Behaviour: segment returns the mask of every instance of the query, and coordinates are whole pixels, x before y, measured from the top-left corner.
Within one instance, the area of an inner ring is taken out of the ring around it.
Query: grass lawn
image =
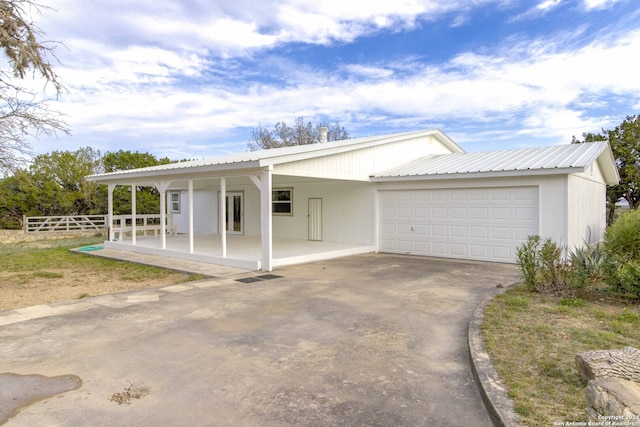
[[[86,238],[36,241],[0,245],[0,311],[9,309],[91,296],[120,291],[170,285],[199,279],[203,276],[180,273],[149,266],[111,260],[70,253],[69,249],[102,243],[102,237]]]
[[[494,366],[515,404],[515,410],[523,418],[522,425],[531,426],[553,426],[554,422],[587,421],[585,409],[587,405],[579,375],[575,365],[575,356],[585,351],[620,348],[627,346],[639,347],[640,339],[640,306],[601,300],[593,302],[586,302],[580,299],[558,298],[529,293],[519,285],[497,296],[486,310],[482,330],[487,350]]]

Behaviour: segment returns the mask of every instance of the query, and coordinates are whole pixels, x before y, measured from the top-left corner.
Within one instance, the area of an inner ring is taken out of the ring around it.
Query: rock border
[[[485,349],[484,342],[481,332],[481,325],[483,321],[485,309],[495,296],[504,292],[506,288],[484,299],[475,310],[469,323],[468,334],[468,344],[471,363],[471,370],[485,406],[495,427],[518,427],[521,417],[515,413],[513,402],[508,396],[507,391],[498,376]]]

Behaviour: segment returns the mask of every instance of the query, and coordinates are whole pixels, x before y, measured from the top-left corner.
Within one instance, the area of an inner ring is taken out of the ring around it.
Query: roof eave
[[[440,174],[411,175],[405,176],[373,176],[369,178],[373,182],[386,182],[439,180],[462,179],[493,178],[498,178],[522,176],[566,175],[571,174],[585,172],[586,168],[582,167],[567,167],[565,168],[531,169],[521,170],[499,171],[477,172],[446,173]]]
[[[136,170],[118,172],[100,175],[91,175],[86,177],[86,180],[104,184],[114,183],[118,184],[126,182],[133,182],[174,179],[177,178],[185,179],[190,177],[197,178],[203,174],[207,174],[207,177],[224,176],[242,174],[253,174],[256,170],[260,170],[267,166],[260,161],[252,161],[248,162],[243,162],[208,165],[169,169],[147,170],[136,171]]]
[[[603,173],[605,180],[606,185],[617,185],[620,181],[620,177],[617,165],[610,146],[607,142],[606,147],[602,151],[597,158],[598,164]]]

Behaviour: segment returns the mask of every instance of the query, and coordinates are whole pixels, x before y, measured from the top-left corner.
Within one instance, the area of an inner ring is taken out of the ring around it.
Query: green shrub
[[[607,283],[617,292],[630,295],[635,298],[640,298],[640,211],[634,210],[626,213],[620,217],[606,230],[603,246],[606,257],[604,268]]]
[[[595,290],[603,283],[605,255],[600,245],[582,247],[574,249],[569,255],[568,260],[563,257],[563,248],[549,238],[542,241],[539,236],[529,236],[527,241],[517,248],[517,261],[521,271],[524,285],[529,291],[575,298],[591,298]],[[632,275],[633,271],[627,274]]]
[[[529,291],[533,291],[536,285],[536,279],[540,269],[541,265],[539,254],[540,236],[536,235],[528,236],[527,241],[517,248],[517,263],[523,275],[523,282],[525,286]]]
[[[604,273],[605,255],[600,244],[594,245],[587,245],[573,250],[569,256],[569,260],[571,267],[569,278],[570,286],[574,291],[577,297],[582,298],[588,298],[592,297],[595,290],[603,283],[604,277]]]
[[[525,287],[529,290],[545,294],[547,293],[560,294],[564,294],[567,282],[567,264],[562,258],[562,248],[549,238],[545,239],[543,243],[539,235],[528,236],[528,240],[521,246],[517,248],[517,262],[521,270]]]
[[[566,283],[565,277],[566,265],[562,258],[562,248],[549,238],[546,238],[540,250],[540,256],[542,268],[541,271],[541,280],[538,284],[542,291],[553,291],[557,292],[562,290]]]

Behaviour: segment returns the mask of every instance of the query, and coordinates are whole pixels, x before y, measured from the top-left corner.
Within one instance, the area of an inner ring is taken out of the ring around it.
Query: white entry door
[[[239,192],[230,192],[226,194],[226,221],[225,221],[227,233],[234,234],[243,234],[244,205],[243,202],[243,193]]]
[[[308,239],[312,241],[322,241],[322,198],[308,198]]]

